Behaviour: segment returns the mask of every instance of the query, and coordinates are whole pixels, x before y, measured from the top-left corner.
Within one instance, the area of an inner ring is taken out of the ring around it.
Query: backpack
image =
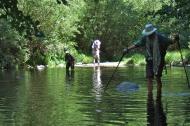
[[[167,49],[169,45],[170,44],[166,44],[162,42],[162,37],[161,36],[162,34],[161,33],[157,33],[158,37],[159,45],[160,52],[162,57],[165,57]]]
[[[166,44],[162,42],[162,40],[161,33],[157,33],[158,35],[159,46],[161,57],[163,57],[164,58],[166,54],[167,49],[169,45],[170,44]],[[165,58],[164,60],[164,64],[165,64],[163,69],[166,70],[165,73],[167,74],[167,69],[166,69]]]

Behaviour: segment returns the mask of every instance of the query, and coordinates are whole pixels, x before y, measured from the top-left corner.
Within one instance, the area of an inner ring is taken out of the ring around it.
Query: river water
[[[163,71],[163,79],[162,77],[163,86],[161,94],[156,92],[156,83],[153,82],[154,86],[153,95],[148,95],[147,91],[145,73],[145,66],[127,66],[125,67],[119,67],[115,73],[106,90],[104,90],[115,70],[115,67],[75,67],[74,71],[66,72],[64,67],[49,67],[41,69],[26,69],[2,70],[0,72],[0,125],[3,126],[77,126],[115,126],[119,125],[128,126],[142,126],[151,125],[166,126],[164,125],[173,126],[186,126],[190,125],[190,92],[183,67],[167,67],[167,74]],[[139,90],[129,91],[118,91],[114,89],[123,81],[136,83],[140,87]],[[188,76],[190,72],[190,68],[186,67]]]

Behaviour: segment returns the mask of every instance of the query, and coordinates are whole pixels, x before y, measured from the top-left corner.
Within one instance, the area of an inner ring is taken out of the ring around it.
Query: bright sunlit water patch
[[[75,67],[75,71],[70,71],[66,73],[65,68],[61,67],[54,68],[32,69],[1,70],[0,74],[1,79],[0,82],[0,125],[4,126],[9,125],[26,125],[36,126],[41,125],[45,126],[54,125],[58,126],[67,125],[81,126],[98,125],[96,126],[103,125],[109,126],[120,125],[128,125],[135,126],[151,124],[152,125],[190,125],[190,90],[186,81],[186,77],[182,67],[167,67],[167,74],[163,73],[163,83],[162,94],[157,94],[155,81],[153,81],[154,87],[153,94],[149,95],[147,91],[145,73],[145,66],[131,66],[129,67],[119,67],[116,72],[106,90],[105,89],[115,69],[110,67],[90,67],[86,68],[82,67]],[[118,91],[114,89],[122,82],[133,82],[139,86],[139,90],[125,91]]]

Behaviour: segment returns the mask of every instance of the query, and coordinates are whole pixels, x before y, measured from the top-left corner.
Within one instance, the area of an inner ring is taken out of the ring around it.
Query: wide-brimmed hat
[[[145,28],[142,32],[143,35],[149,35],[156,31],[158,29],[156,28],[155,28],[151,25],[153,24],[147,24],[145,27]]]

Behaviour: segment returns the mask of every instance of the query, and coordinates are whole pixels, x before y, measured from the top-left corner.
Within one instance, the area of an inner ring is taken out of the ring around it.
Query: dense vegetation
[[[190,17],[189,10],[189,4],[190,0],[168,0],[164,1],[160,0],[115,0],[96,0],[92,1],[88,0],[26,0],[0,0],[0,46],[1,44],[0,53],[0,67],[12,67],[16,65],[54,65],[64,63],[65,50],[68,50],[77,57],[77,62],[92,62],[91,55],[91,45],[94,39],[100,39],[102,43],[101,46],[101,61],[116,61],[121,55],[123,49],[138,40],[140,36],[145,24],[150,23],[154,24],[158,31],[166,35],[171,36],[177,32],[180,36],[180,42],[181,48],[187,53],[184,53],[185,60],[188,64],[190,58],[188,57],[189,39],[189,21]],[[142,49],[136,49],[131,53],[136,55],[131,55],[133,59],[127,59],[131,62],[136,62],[134,57],[140,57],[139,55],[143,54]],[[169,47],[168,51],[173,51],[179,48],[176,44]],[[167,58],[168,60],[172,58]]]

